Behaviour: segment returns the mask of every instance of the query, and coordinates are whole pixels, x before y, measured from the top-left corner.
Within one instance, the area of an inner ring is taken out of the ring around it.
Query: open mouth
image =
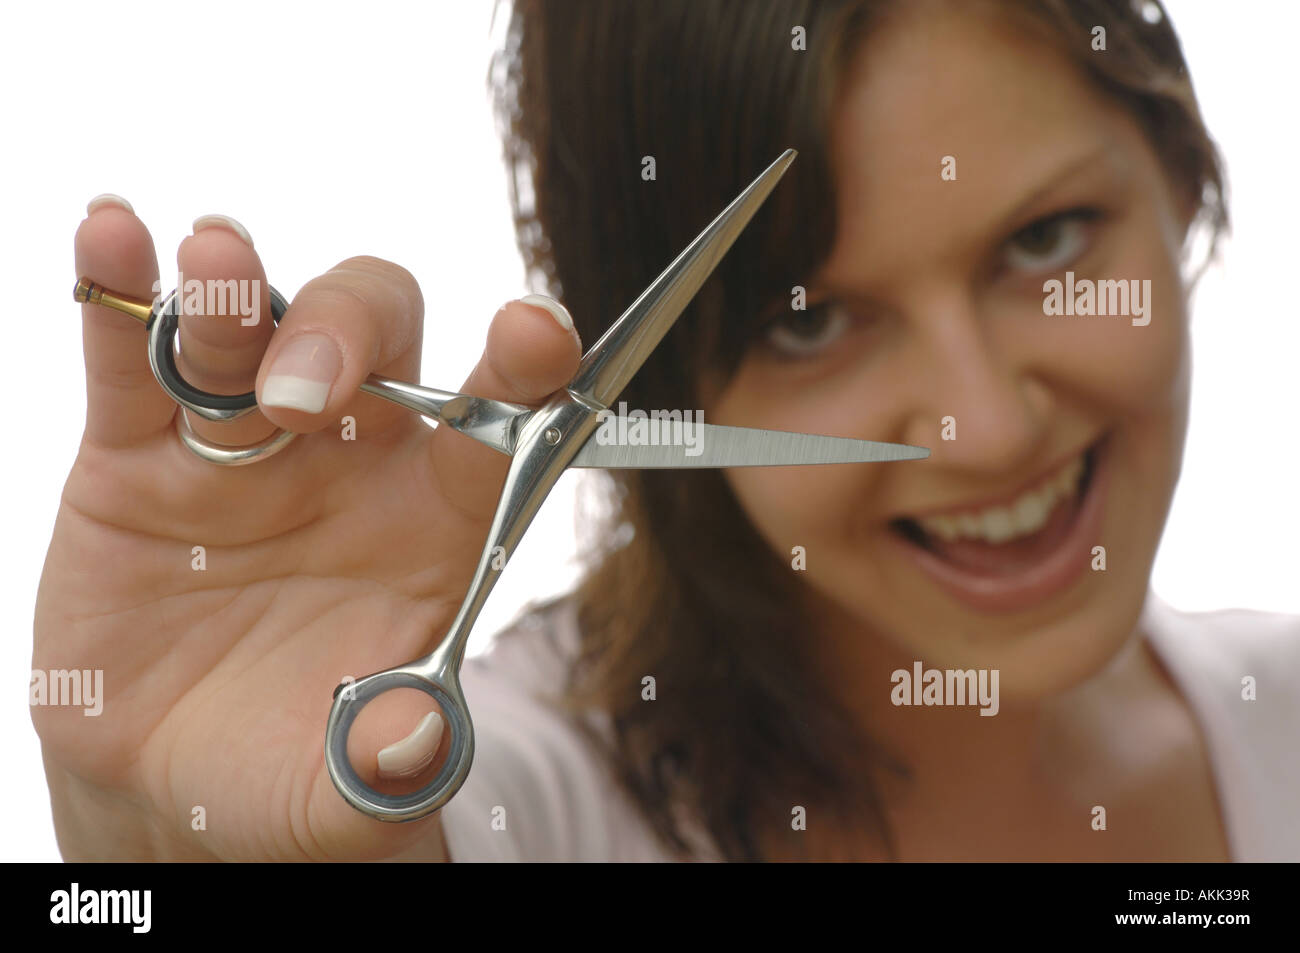
[[[1101,439],[1013,498],[993,505],[914,518],[903,517],[892,520],[889,527],[922,569],[956,597],[984,609],[1023,608],[1061,589],[1086,568],[1093,545],[1100,543],[1101,491],[1099,476],[1104,468],[1105,441]]]

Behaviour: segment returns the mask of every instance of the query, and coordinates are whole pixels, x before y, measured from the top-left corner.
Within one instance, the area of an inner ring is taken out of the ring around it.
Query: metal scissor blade
[[[590,349],[582,360],[577,374],[569,385],[569,391],[602,407],[609,407],[666,334],[770,193],[796,156],[796,150],[788,149],[735,198],[656,279]]]
[[[569,466],[591,468],[668,468],[774,466],[896,461],[928,458],[929,448],[903,444],[871,441],[811,434],[698,423],[692,424],[610,416],[587,441]],[[658,444],[642,445],[643,440],[654,439]]]
[[[520,428],[535,411],[529,407],[429,388],[372,374],[360,385],[362,390],[438,421],[503,454],[510,455],[514,453]]]

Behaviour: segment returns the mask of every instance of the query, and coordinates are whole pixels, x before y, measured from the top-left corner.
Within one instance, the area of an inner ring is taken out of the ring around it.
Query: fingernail
[[[195,234],[203,229],[211,227],[222,227],[231,230],[243,240],[249,247],[253,247],[253,241],[248,231],[237,220],[223,215],[211,214],[202,216],[194,220],[192,229]]]
[[[96,209],[106,205],[114,205],[123,208],[134,215],[134,210],[130,203],[123,197],[112,193],[103,193],[96,196],[89,201],[86,208],[88,216],[93,213]]]
[[[263,386],[260,403],[265,406],[293,409],[317,414],[324,409],[332,384],[340,372],[342,363],[341,354],[333,339],[324,334],[308,332],[292,338],[275,357]]]
[[[574,330],[573,320],[570,314],[562,304],[554,299],[547,296],[535,294],[530,294],[518,299],[524,303],[537,306],[548,311],[555,319],[560,326],[567,331]]]
[[[413,732],[404,739],[381,750],[377,755],[379,777],[388,779],[408,777],[418,774],[431,763],[437,751],[442,734],[442,717],[436,712],[430,712],[422,719]]]

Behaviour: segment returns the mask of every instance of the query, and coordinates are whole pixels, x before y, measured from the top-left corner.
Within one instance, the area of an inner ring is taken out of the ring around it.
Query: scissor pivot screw
[[[548,444],[554,445],[558,443],[561,436],[560,432],[557,428],[551,427],[546,430],[543,435],[545,440]]]

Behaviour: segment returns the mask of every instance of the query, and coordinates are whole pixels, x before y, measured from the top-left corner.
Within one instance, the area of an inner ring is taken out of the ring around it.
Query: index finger
[[[424,304],[419,285],[409,271],[393,263],[369,256],[359,256],[345,260],[303,286],[286,312],[262,362],[257,381],[259,404],[264,415],[278,426],[299,433],[313,432],[336,423],[347,405],[358,398],[359,386],[372,372],[405,380],[418,380]],[[409,411],[367,396],[364,410],[370,429],[412,419]]]

